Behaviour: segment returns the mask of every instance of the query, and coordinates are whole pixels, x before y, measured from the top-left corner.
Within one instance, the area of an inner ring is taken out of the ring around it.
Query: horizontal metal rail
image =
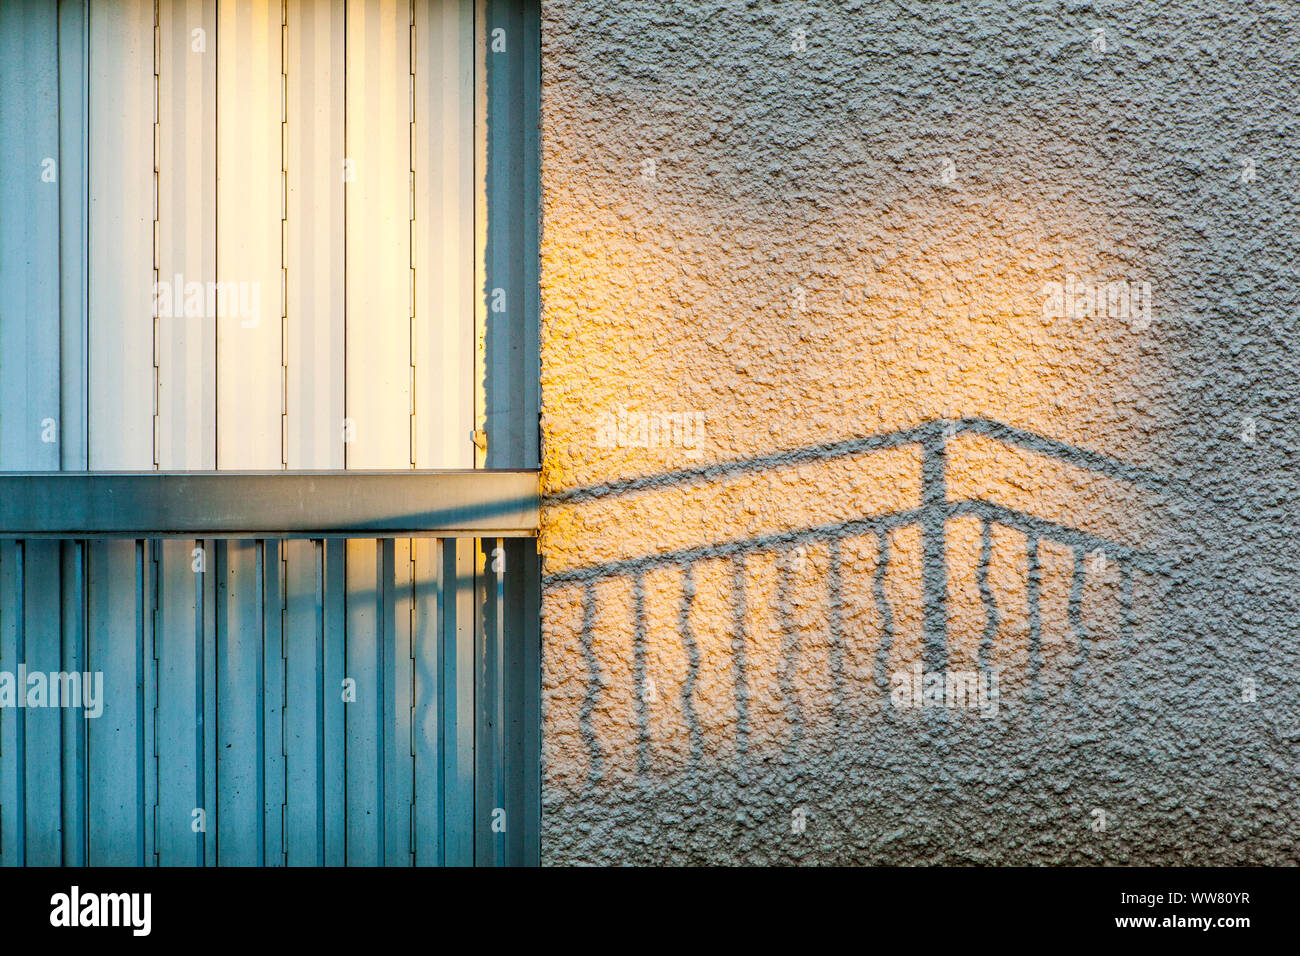
[[[162,472],[0,472],[0,538],[113,538],[220,537],[229,538],[432,537],[523,537],[536,535],[539,521],[539,473],[534,470],[483,470],[468,471]]]

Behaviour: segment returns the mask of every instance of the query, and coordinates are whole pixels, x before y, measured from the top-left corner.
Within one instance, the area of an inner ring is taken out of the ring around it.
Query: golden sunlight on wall
[[[833,214],[747,202],[690,185],[690,170],[665,168],[648,180],[629,156],[625,181],[596,185],[566,178],[564,150],[577,148],[560,122],[546,154],[543,262],[543,488],[545,761],[548,787],[572,790],[645,776],[671,775],[698,763],[748,765],[775,755],[838,747],[889,708],[891,678],[927,658],[927,583],[924,448],[919,440],[877,449],[851,442],[944,420],[987,420],[1080,449],[1076,459],[1005,441],[979,428],[949,430],[941,502],[993,505],[948,515],[939,565],[946,604],[937,610],[948,669],[998,671],[1004,701],[1067,697],[1085,673],[1107,673],[1123,644],[1124,607],[1138,614],[1152,581],[1131,557],[1159,549],[1158,496],[1150,487],[1090,468],[1087,452],[1136,465],[1159,466],[1140,437],[1151,426],[1160,373],[1150,355],[1150,314],[1106,308],[1106,283],[1155,283],[1155,318],[1160,319],[1161,289],[1149,252],[1161,240],[1153,225],[1096,215],[1112,201],[1104,181],[1090,182],[1082,204],[1009,184],[891,184]],[[1103,291],[1087,305],[1055,315],[1052,282]],[[676,426],[693,415],[705,423],[698,433]],[[1080,532],[1067,542],[1050,529]]]

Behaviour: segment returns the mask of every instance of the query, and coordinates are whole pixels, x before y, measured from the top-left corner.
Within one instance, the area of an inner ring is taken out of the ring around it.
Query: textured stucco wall
[[[1300,72],[1293,4],[780,2],[621,3],[543,0],[542,474],[543,478],[543,862],[1296,863],[1300,658],[1296,650],[1296,369],[1296,89]],[[923,523],[865,524],[923,505],[921,446],[873,450],[837,443],[966,416],[986,418],[1148,469],[1168,485],[1144,488],[962,431],[947,441],[948,500],[983,499],[1114,544],[1096,550],[1044,540],[1034,569],[1025,533],[967,516],[946,525],[947,667],[998,670],[999,714],[893,706],[889,676],[925,659],[928,583]],[[1151,323],[1116,314],[1045,315],[1043,287],[1073,274],[1088,283],[1150,283]],[[1154,553],[1150,571],[1125,568],[1125,547]],[[641,413],[662,427],[651,448],[635,432]]]

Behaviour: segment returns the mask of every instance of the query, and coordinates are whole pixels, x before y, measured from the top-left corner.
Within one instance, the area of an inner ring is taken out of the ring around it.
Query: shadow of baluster
[[[1084,555],[1081,548],[1076,547],[1071,549],[1073,557],[1073,565],[1068,612],[1071,629],[1079,643],[1079,652],[1072,667],[1071,683],[1073,696],[1077,699],[1084,676],[1084,668],[1090,656],[1089,636],[1082,619],[1082,599],[1085,576]]]
[[[694,691],[699,675],[700,659],[699,650],[690,627],[690,614],[695,595],[693,565],[688,562],[683,566],[682,597],[679,614],[679,630],[688,659],[688,671],[682,687],[683,712],[687,725],[690,744],[692,765],[698,764],[703,754],[703,738],[696,714],[694,702]]]
[[[603,775],[602,771],[603,757],[592,719],[602,688],[599,662],[593,646],[593,632],[597,609],[597,601],[594,582],[588,581],[584,587],[583,619],[581,637],[584,658],[588,672],[587,688],[579,718],[579,727],[589,752],[590,764],[588,776],[590,785],[596,786]]]
[[[737,763],[741,770],[742,782],[745,782],[750,734],[749,691],[747,676],[745,616],[747,612],[745,569],[745,555],[738,552],[732,559],[732,611],[733,619],[731,644],[735,689],[735,702],[737,722]]]
[[[829,570],[830,622],[831,642],[829,653],[834,698],[832,708],[837,741],[842,745],[846,742],[847,717],[845,703],[844,647],[841,538],[833,537],[829,544]]]
[[[992,651],[999,624],[999,613],[995,598],[989,583],[989,575],[992,556],[992,521],[981,520],[982,535],[981,548],[977,570],[977,581],[985,616],[985,625],[978,653],[978,667],[982,680],[989,672],[989,655]]]
[[[802,710],[795,681],[801,649],[799,637],[790,613],[791,563],[789,559],[777,560],[777,611],[781,640],[781,665],[779,685],[787,714],[787,718],[793,729],[791,740],[787,747],[787,755],[796,751],[802,746],[804,734]]]
[[[934,421],[925,426],[922,439],[922,506],[924,623],[925,641],[924,653],[925,669],[929,672],[940,672],[946,670],[947,603],[946,524],[946,438],[949,426],[945,421]]]
[[[1135,704],[1134,683],[1135,659],[1137,651],[1134,639],[1134,590],[1133,567],[1131,563],[1122,562],[1120,566],[1121,581],[1120,586],[1121,615],[1120,630],[1120,646],[1123,659],[1122,672],[1124,683],[1124,699],[1131,710]]]
[[[647,699],[645,590],[645,577],[643,571],[639,570],[633,576],[634,635],[633,639],[634,673],[638,738],[637,749],[637,763],[638,773],[644,775],[649,770],[649,703]]]
[[[1036,701],[1041,697],[1040,674],[1042,664],[1040,594],[1040,565],[1039,540],[1037,536],[1031,534],[1026,536],[1027,570],[1027,594],[1029,625],[1029,655],[1030,699]]]
[[[894,639],[894,620],[893,613],[886,594],[885,584],[890,558],[889,533],[885,528],[876,532],[877,562],[873,577],[873,597],[880,620],[881,628],[880,642],[877,650],[875,672],[876,682],[882,696],[888,702],[890,694],[890,677],[888,671],[889,656],[891,652]],[[887,707],[884,712],[890,712]]]

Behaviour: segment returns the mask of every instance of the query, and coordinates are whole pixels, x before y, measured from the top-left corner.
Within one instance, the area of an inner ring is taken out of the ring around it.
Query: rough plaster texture
[[[543,0],[542,462],[543,466],[543,861],[547,863],[1296,863],[1300,658],[1296,651],[1296,336],[1296,8],[1287,2],[798,3],[782,2],[617,3]],[[947,522],[937,579],[924,523],[889,519],[926,503],[920,445],[874,450],[847,440],[966,417],[986,418],[1148,469],[1167,483],[1146,487],[963,430],[947,441],[947,501],[981,500],[1095,536],[1086,547],[1044,539],[1033,561],[1029,538],[1014,525],[963,515]],[[949,670],[993,667],[1001,677],[999,715],[894,706],[889,679],[925,657],[937,619]],[[1045,316],[1043,287],[1072,273],[1085,282],[1151,283],[1151,325],[1118,315]],[[1126,547],[1154,555],[1146,572],[1125,561]],[[680,427],[687,412],[705,416],[702,434]],[[638,435],[638,413],[655,417],[658,433]]]

